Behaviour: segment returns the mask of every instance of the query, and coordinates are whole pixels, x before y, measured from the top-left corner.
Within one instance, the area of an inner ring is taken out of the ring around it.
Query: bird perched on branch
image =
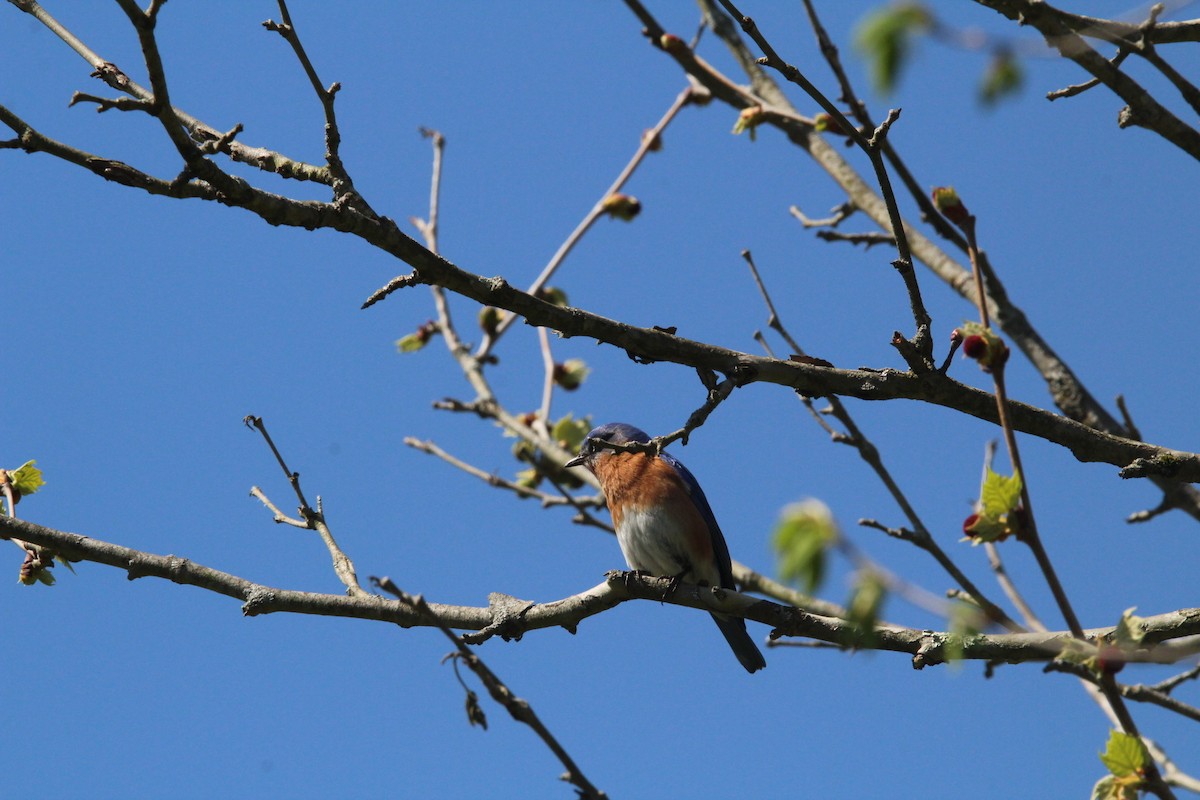
[[[630,569],[679,580],[685,579],[697,584],[735,590],[728,547],[702,489],[690,471],[674,457],[666,453],[625,452],[606,448],[604,444],[648,443],[651,439],[642,430],[624,423],[608,423],[590,431],[577,457],[567,462],[565,466],[584,466],[598,478],[607,501],[620,546]],[[766,666],[764,658],[747,632],[744,619],[713,613],[713,618],[743,667],[751,673]]]

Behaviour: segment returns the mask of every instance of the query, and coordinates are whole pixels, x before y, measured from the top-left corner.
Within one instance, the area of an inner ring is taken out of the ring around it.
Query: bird
[[[625,423],[610,423],[594,428],[584,440],[578,455],[565,463],[567,467],[585,467],[599,480],[612,518],[620,548],[630,568],[677,581],[687,579],[696,584],[735,590],[729,549],[705,495],[695,477],[679,460],[667,453],[631,452],[615,451],[601,444],[649,443],[650,438],[644,431]],[[750,674],[766,666],[765,659],[748,633],[743,618],[713,613],[713,618],[740,663]]]

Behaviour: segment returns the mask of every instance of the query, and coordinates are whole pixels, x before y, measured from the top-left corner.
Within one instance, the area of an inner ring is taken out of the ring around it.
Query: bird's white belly
[[[684,531],[674,517],[660,509],[643,509],[627,507],[617,530],[617,538],[626,561],[631,568],[659,576],[672,577],[678,575],[689,566],[683,546]]]

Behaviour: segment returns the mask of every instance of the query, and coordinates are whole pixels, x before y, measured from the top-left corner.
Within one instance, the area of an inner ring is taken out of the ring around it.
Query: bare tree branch
[[[772,636],[800,636],[841,644],[856,634],[854,624],[738,593],[682,583],[668,596],[673,580],[622,572],[611,573],[605,582],[573,596],[546,603],[530,603],[523,614],[499,619],[493,609],[428,603],[428,611],[373,595],[351,596],[294,591],[270,587],[175,556],[154,554],[20,520],[0,516],[0,538],[15,538],[47,548],[69,559],[99,563],[125,570],[130,578],[155,577],[197,587],[241,601],[245,617],[273,613],[295,613],[373,620],[409,627],[439,625],[462,630],[487,631],[486,637],[472,637],[475,644],[497,635],[509,640],[538,629],[559,626],[573,631],[585,619],[627,601],[639,599],[740,616],[773,627]],[[875,632],[874,649],[911,654],[917,668],[944,663],[956,655],[950,645],[961,646],[961,658],[1013,662],[1054,659],[1072,637],[1068,632],[975,635],[964,639],[953,634],[882,625]],[[1142,619],[1144,649],[1129,660],[1171,664],[1200,652],[1200,610],[1182,609]],[[1091,644],[1113,636],[1115,627],[1085,630],[1085,640]]]

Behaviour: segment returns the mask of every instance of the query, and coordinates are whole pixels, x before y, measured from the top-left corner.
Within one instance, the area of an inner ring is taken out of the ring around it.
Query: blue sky
[[[486,470],[514,474],[509,441],[481,420],[431,409],[433,400],[473,396],[440,343],[402,357],[392,343],[434,314],[427,290],[418,287],[362,312],[361,301],[405,266],[343,234],[272,228],[236,209],[143,196],[52,158],[0,151],[8,424],[0,464],[39,460],[48,485],[18,508],[28,520],[157,553],[171,553],[275,587],[339,592],[319,538],[273,522],[248,491],[257,484],[285,510],[295,505],[270,453],[240,420],[260,414],[357,567],[438,602],[483,605],[491,591],[547,602],[591,587],[623,562],[613,538],[500,492],[402,444],[405,435],[429,439]],[[440,632],[282,615],[246,619],[228,598],[83,563],[52,587],[6,588],[5,791],[54,797],[214,796],[570,797],[558,764],[532,734],[485,698],[489,731],[468,727]],[[1072,679],[1029,666],[912,669],[905,656],[773,648],[765,672],[744,674],[704,614],[634,602],[584,622],[575,636],[552,630],[482,646],[481,656],[534,707],[594,783],[615,798],[661,794],[850,797],[1081,796],[1099,776],[1107,722]],[[441,210],[443,254],[466,270],[528,284],[686,84],[676,65],[647,44],[622,3],[440,4],[434,11],[397,4],[292,3],[292,15],[325,84],[337,80],[344,160],[373,207],[398,220],[427,213],[430,148],[417,126],[437,127],[448,138]],[[1152,133],[1115,127],[1120,102],[1102,89],[1048,104],[1044,92],[1083,80],[1075,66],[1048,58],[1028,61],[1026,90],[993,110],[974,100],[983,57],[924,41],[897,92],[870,105],[904,109],[890,137],[924,185],[954,184],[980,222],[980,238],[1013,298],[1100,399],[1122,393],[1150,442],[1198,450],[1195,300],[1195,165]],[[644,206],[633,224],[601,220],[555,279],[579,308],[753,353],[767,316],[738,253],[750,247],[788,326],[808,351],[842,366],[902,367],[888,339],[912,323],[890,252],[821,243],[788,215],[789,204],[819,216],[843,199],[827,177],[777,133],[732,137],[733,111],[716,104],[684,110],[627,188]],[[851,449],[832,444],[789,392],[755,384],[737,391],[678,454],[703,483],[735,558],[771,575],[770,528],[787,502],[817,496],[876,560],[939,594],[950,584],[927,555],[854,524],[862,516],[901,525],[901,514]],[[1129,605],[1146,615],[1197,605],[1194,522],[1178,512],[1134,528],[1123,517],[1159,502],[1155,488],[1026,437],[1027,475],[1048,549],[1085,626],[1111,625]],[[158,27],[175,103],[220,130],[244,124],[241,140],[319,163],[323,152],[321,111],[288,47],[258,24],[279,14],[272,2],[166,5]],[[32,19],[7,7],[0,30],[8,71],[2,102],[45,134],[167,177],[179,170],[167,141],[146,116],[66,107],[73,90],[107,94],[82,61]],[[929,405],[849,404],[938,538],[966,571],[999,598],[981,550],[956,543],[994,427]],[[553,412],[632,422],[656,434],[676,429],[704,397],[691,369],[633,364],[623,353],[574,338],[554,342],[556,358],[585,358],[594,371],[581,391],[556,396]],[[144,83],[135,36],[115,5],[49,2],[50,11],[104,57]],[[521,325],[504,340],[491,379],[512,411],[539,404],[542,367],[535,332]],[[780,53],[834,95],[798,3],[747,4]],[[1200,772],[1200,740],[1183,720],[1140,705],[1134,715],[1185,771]],[[919,275],[940,348],[972,309],[924,271]],[[867,88],[849,31],[873,2],[819,3],[858,87]],[[1028,553],[1006,546],[1008,568],[1050,625],[1061,626]],[[951,21],[1036,42],[983,8],[957,3]],[[1009,369],[1013,397],[1049,405],[1041,379],[1020,358]],[[698,18],[692,5],[652,3],[664,27],[690,37]],[[892,599],[884,615],[917,627],[943,628],[944,621]],[[848,570],[836,564],[824,595],[843,602]],[[707,39],[700,54],[736,77],[718,42]],[[987,377],[959,359],[951,374],[983,388]],[[313,188],[255,176],[266,187],[312,197]],[[475,304],[454,299],[455,314],[469,337]],[[1150,683],[1170,673],[1128,669],[1122,678]],[[1122,4],[1095,3],[1088,13],[1120,13]],[[1195,76],[1195,53],[1175,64]]]

